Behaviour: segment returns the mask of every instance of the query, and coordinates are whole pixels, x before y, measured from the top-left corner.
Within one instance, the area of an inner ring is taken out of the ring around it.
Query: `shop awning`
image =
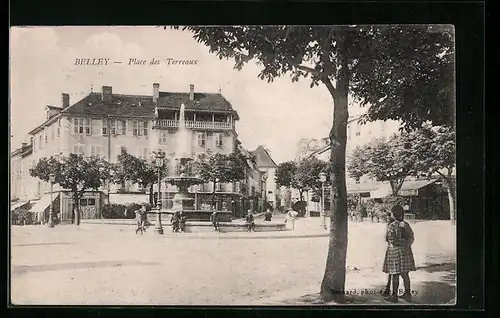
[[[44,211],[50,206],[51,202],[51,195],[49,194],[45,194],[40,200],[36,201],[30,210],[30,212],[39,213],[43,212]],[[58,192],[57,194],[53,194],[52,198],[53,198],[54,201],[59,196]]]
[[[404,196],[418,196],[418,190],[424,187],[437,181],[437,179],[431,179],[429,180],[411,180],[405,181],[399,191],[399,195]],[[384,184],[375,190],[370,192],[370,197],[375,198],[382,198],[388,196],[393,192],[389,184]]]
[[[417,196],[418,194],[418,190],[424,187],[437,181],[437,179],[431,179],[427,180],[417,180],[405,181],[402,186],[402,187],[399,192],[400,195],[407,196]]]
[[[16,202],[12,202],[11,205],[11,211],[13,211],[18,208],[20,208],[29,203],[29,201],[18,201]]]

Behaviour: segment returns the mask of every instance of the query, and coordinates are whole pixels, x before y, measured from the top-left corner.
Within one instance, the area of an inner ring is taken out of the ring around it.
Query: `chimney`
[[[102,86],[102,101],[106,102],[110,102],[112,99],[112,87],[110,86]]]
[[[159,98],[159,83],[153,83],[153,102],[156,104]]]
[[[70,99],[69,94],[65,93],[62,93],[62,107],[65,108],[69,107],[70,105]]]
[[[23,142],[21,147],[22,149],[26,148],[28,144],[25,142]]]
[[[194,100],[194,86],[192,83],[190,86],[190,91],[189,98],[190,100]]]

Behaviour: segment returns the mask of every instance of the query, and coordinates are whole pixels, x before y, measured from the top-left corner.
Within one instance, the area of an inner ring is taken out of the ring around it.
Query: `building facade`
[[[30,143],[11,153],[11,197],[27,200],[40,201],[40,207],[34,208],[46,210],[47,199],[41,200],[50,193],[50,184],[31,177],[28,172],[40,158],[58,155],[66,156],[72,153],[100,157],[111,162],[116,162],[119,154],[124,150],[131,154],[144,159],[150,156],[153,151],[160,149],[166,153],[167,159],[174,157],[179,142],[175,135],[178,130],[181,104],[185,105],[185,124],[189,131],[188,147],[183,146],[191,157],[207,152],[229,154],[239,150],[239,143],[236,131],[236,123],[239,118],[238,114],[221,94],[195,92],[193,84],[184,92],[160,92],[158,83],[154,83],[151,95],[114,94],[111,86],[103,86],[101,92],[91,92],[78,102],[71,104],[68,94],[63,93],[61,106],[47,106],[45,121],[30,132]],[[122,185],[111,184],[104,186],[97,193],[89,192],[81,206],[96,207],[87,209],[86,217],[100,217],[99,207],[105,202],[124,203],[123,198],[125,194],[134,194],[142,200],[148,196],[136,185],[127,183]],[[227,195],[227,200],[217,201],[218,209],[233,209],[236,196],[241,196],[235,184],[219,184],[215,192]],[[72,207],[71,199],[67,192],[54,185],[53,191],[60,203],[59,208],[63,221],[70,216]],[[196,192],[200,208],[206,208],[207,195],[212,193],[213,184],[205,184],[190,190]],[[176,189],[162,183],[162,206],[167,208]]]
[[[270,152],[265,147],[261,145],[251,152],[252,156],[254,157],[258,168],[261,172],[263,176],[262,187],[262,198],[263,202],[268,202],[271,206],[274,210],[277,206],[277,186],[275,177],[276,173],[277,165],[272,158]]]

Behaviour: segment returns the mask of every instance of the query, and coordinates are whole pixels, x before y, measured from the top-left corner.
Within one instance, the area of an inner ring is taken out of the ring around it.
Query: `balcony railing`
[[[185,122],[187,128],[213,129],[229,130],[233,129],[232,123],[228,122],[223,122],[201,121],[189,121],[189,120]],[[154,120],[154,126],[157,127],[171,128],[175,128],[179,127],[179,120],[164,119]]]

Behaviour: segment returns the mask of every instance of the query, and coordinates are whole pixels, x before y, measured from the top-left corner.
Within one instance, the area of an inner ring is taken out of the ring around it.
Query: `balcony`
[[[202,121],[192,121],[188,120],[184,122],[186,123],[186,128],[195,129],[204,129],[227,130],[232,130],[233,126],[231,122],[224,122]],[[179,121],[170,119],[159,119],[154,121],[153,126],[156,128],[179,128]]]

